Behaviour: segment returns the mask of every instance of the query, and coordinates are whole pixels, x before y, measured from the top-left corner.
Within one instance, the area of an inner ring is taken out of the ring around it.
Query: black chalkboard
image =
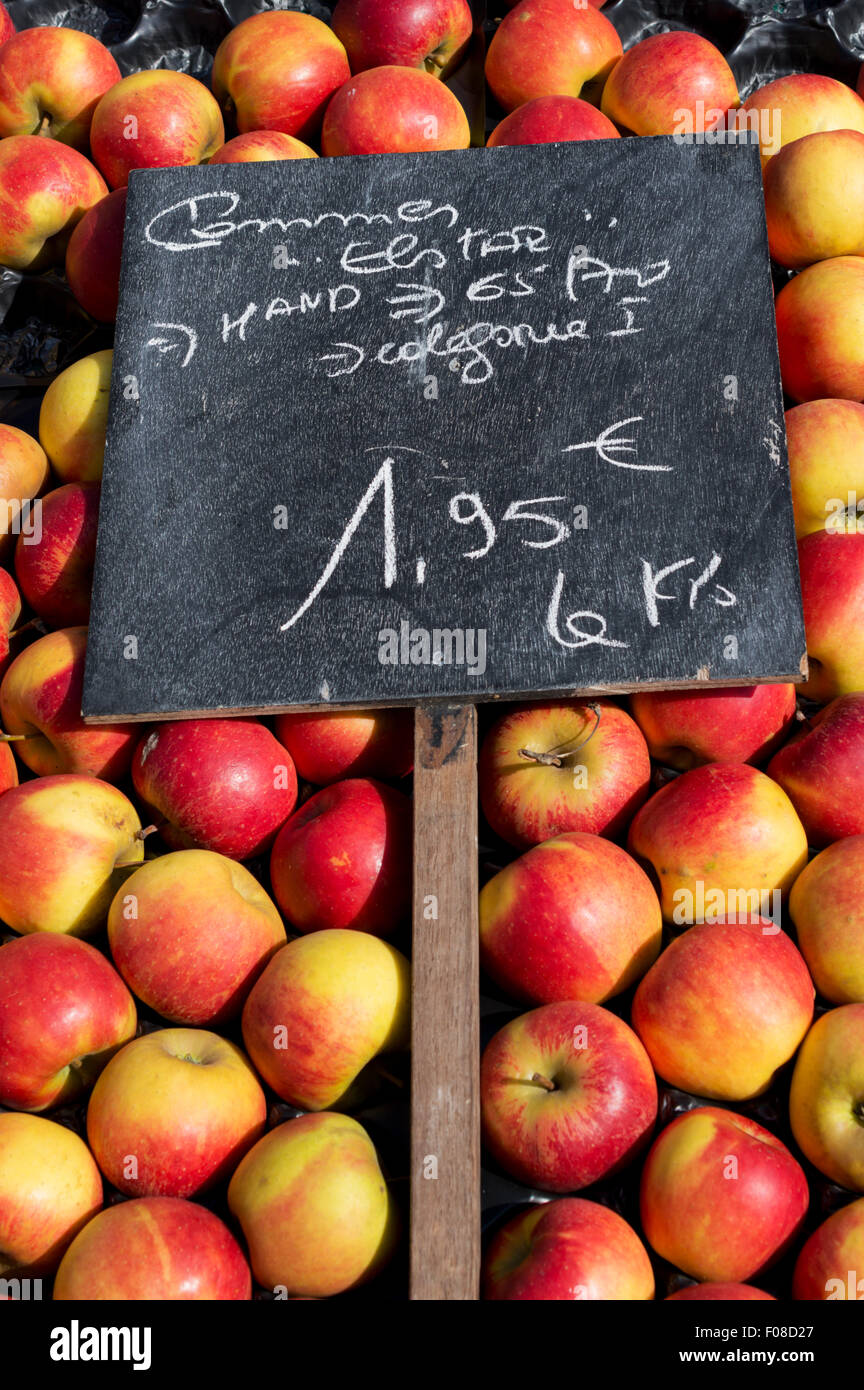
[[[463,698],[799,678],[804,645],[758,154],[755,146],[686,144],[665,137],[462,152],[186,168],[132,174],[83,711],[90,719]]]

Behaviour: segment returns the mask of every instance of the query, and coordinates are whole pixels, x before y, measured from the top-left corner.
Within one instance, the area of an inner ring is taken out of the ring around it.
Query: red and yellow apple
[[[93,164],[78,151],[57,141],[33,135],[21,135],[0,139],[0,264],[15,270],[35,272],[63,262],[69,237],[75,225],[108,191],[104,180]]]
[[[465,111],[452,91],[437,79],[418,69],[394,66],[369,69],[348,80],[331,98],[324,117],[321,139],[322,154],[326,156],[415,152],[464,149],[470,145],[470,129]]]
[[[107,429],[109,397],[113,352],[109,349],[99,351],[80,359],[57,375],[43,397],[39,418],[39,440],[55,471],[63,482],[97,482],[101,480]]]
[[[797,269],[834,257],[864,255],[864,132],[846,129],[810,134],[783,147],[765,168],[764,187],[769,246],[772,258],[783,267]]]
[[[805,269],[783,286],[776,298],[776,322],[782,381],[785,391],[798,403],[829,397],[861,401],[864,397],[864,256],[845,255],[822,261]]]
[[[115,189],[127,185],[131,170],[194,165],[206,162],[224,142],[225,134],[221,112],[211,92],[199,81],[186,73],[162,68],[134,73],[123,78],[102,97],[93,113],[90,140],[94,160],[110,187]]]
[[[491,148],[506,146],[613,138],[620,138],[619,132],[609,119],[596,108],[578,97],[550,95],[536,98],[518,107],[499,122],[489,137],[486,145]]]
[[[630,695],[630,710],[646,739],[651,756],[666,766],[682,771],[708,763],[760,763],[766,760],[779,744],[794,719],[796,706],[795,686],[789,683],[688,690],[646,691]]]
[[[834,534],[864,530],[864,404],[847,400],[822,399],[801,404],[787,411],[785,419],[793,505],[798,540],[822,529]]]
[[[483,1298],[496,1301],[652,1300],[654,1293],[654,1275],[648,1254],[632,1227],[616,1212],[601,1204],[578,1198],[563,1198],[529,1207],[508,1220],[492,1240],[483,1262]]]
[[[0,681],[11,661],[10,644],[11,638],[21,613],[21,597],[17,586],[11,575],[4,569],[0,568]]]
[[[608,75],[624,50],[614,25],[595,8],[574,5],[571,0],[522,0],[500,23],[489,46],[485,67],[487,82],[497,102],[507,113],[538,97],[557,96],[580,97],[597,106]]]
[[[276,717],[274,727],[275,735],[291,754],[300,777],[320,786],[348,777],[400,778],[412,771],[414,751],[414,719],[412,710],[394,708],[361,711],[289,712]]]
[[[236,163],[277,161],[289,159],[317,158],[317,154],[311,147],[292,136],[278,131],[256,130],[235,137],[224,144],[207,162],[212,165]]]
[[[9,743],[0,742],[0,795],[19,784],[17,765]]]
[[[52,25],[24,29],[5,42],[0,69],[0,137],[27,135],[47,136],[86,152],[92,116],[97,103],[107,90],[121,79],[120,69],[108,49],[90,34],[71,28]]]
[[[43,448],[35,439],[18,428],[0,423],[0,559],[8,557],[14,548],[15,538],[25,530],[34,532],[35,526],[27,505],[42,492],[49,477],[49,464]]]
[[[812,73],[797,73],[777,79],[757,89],[743,104],[741,113],[742,123],[759,135],[763,165],[787,146],[813,133],[842,130],[864,132],[864,101],[846,84],[828,76]]]
[[[4,45],[12,35],[16,32],[14,24],[4,4],[0,3],[0,45]]]
[[[88,211],[74,229],[67,248],[65,262],[66,279],[77,301],[93,318],[108,323],[113,323],[117,313],[127,190],[124,186],[111,192]]]
[[[776,1301],[773,1296],[748,1284],[734,1283],[698,1283],[689,1285],[668,1296],[667,1301]]]
[[[789,1117],[794,1138],[807,1159],[830,1180],[853,1191],[864,1192],[864,1003],[851,1003],[829,1010],[815,1022],[802,1043],[793,1072],[789,1098]]]
[[[86,1145],[71,1129],[44,1118],[28,1114],[0,1113],[0,1277],[39,1277],[52,1273],[75,1234],[100,1210],[103,1197],[100,1173]]]
[[[54,627],[71,627],[87,623],[89,618],[99,505],[100,485],[96,483],[70,483],[48,493],[41,500],[41,533],[40,537],[19,536],[15,559],[16,576],[22,593],[30,606],[45,622]]]
[[[864,1003],[864,837],[862,833],[835,842],[811,860],[794,884],[789,901],[789,910],[796,929],[798,944],[820,996],[834,1004]]]
[[[473,17],[468,0],[392,0],[337,0],[332,19],[334,32],[345,48],[353,73],[380,66],[393,65],[421,68],[435,77],[445,77],[456,67],[464,54],[473,31]]]
[[[809,672],[807,681],[799,688],[804,695],[821,703],[864,690],[864,624],[856,620],[864,608],[864,532],[864,527],[853,534],[811,533],[798,542],[798,555]]]
[[[864,801],[861,794],[864,783],[864,695],[864,691],[839,697],[812,716],[774,757],[767,770],[790,797],[803,824],[810,844],[818,849],[844,837],[864,834]]]
[[[828,1217],[810,1236],[799,1253],[793,1276],[792,1297],[798,1301],[864,1301],[864,1197],[848,1204]]]
[[[697,33],[680,30],[645,37],[627,51],[610,73],[602,94],[602,111],[624,132],[645,136],[680,134],[691,135],[713,129],[724,122],[728,112],[738,107],[739,97],[735,78],[722,52],[712,43]]]

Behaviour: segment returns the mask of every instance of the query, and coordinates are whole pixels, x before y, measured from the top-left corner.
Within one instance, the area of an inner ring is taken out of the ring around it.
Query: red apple
[[[106,185],[96,168],[78,151],[59,142],[34,136],[12,136],[0,141],[0,263],[16,270],[37,271],[62,263],[71,232],[83,215],[107,193]]]
[[[532,1206],[510,1219],[495,1236],[484,1259],[484,1299],[497,1301],[652,1300],[654,1293],[654,1277],[649,1256],[635,1232],[621,1216],[601,1204],[578,1198],[565,1198]]]
[[[128,1200],[100,1212],[80,1231],[65,1254],[56,1277],[53,1294],[54,1301],[189,1301],[198,1300],[239,1301],[251,1299],[251,1273],[237,1241],[219,1218],[201,1205],[177,1198],[153,1197]]]
[[[201,1029],[176,1029],[151,1032],[129,1043],[111,1059],[96,1082],[87,1111],[88,1142],[101,1171],[112,1184],[127,1195],[192,1197],[230,1175],[264,1130],[267,1110],[265,1096],[245,1055],[226,1039]]]
[[[777,1070],[792,1057],[811,1024],[815,991],[804,961],[789,937],[772,922],[757,919],[739,923],[707,922],[692,927],[669,944],[637,987],[631,1020],[659,1075],[672,1086],[714,1100],[743,1101],[763,1094],[773,1082]]]
[[[133,758],[132,775],[136,792],[158,822],[161,835],[172,848],[206,848],[241,861],[266,851],[297,802],[296,772],[290,756],[264,725],[253,719],[214,718],[163,723],[140,741]]]
[[[749,1118],[719,1108],[704,1107],[680,1115],[659,1134],[645,1160],[640,1187],[641,1222],[646,1238],[657,1254],[697,1280],[734,1284],[748,1279],[775,1262],[797,1236],[809,1206],[809,1190],[805,1172],[780,1140]]]
[[[18,1110],[37,1111],[68,1102],[90,1086],[116,1049],[135,1035],[137,1019],[134,1001],[117,973],[99,951],[76,938],[41,932],[11,941],[0,949],[0,1103]]]
[[[74,229],[66,251],[65,270],[69,285],[78,303],[95,318],[108,324],[115,321],[117,310],[127,190],[125,186],[110,193],[89,210]]]
[[[23,595],[33,610],[48,624],[55,627],[70,627],[87,623],[89,618],[99,505],[100,487],[99,483],[70,483],[46,494],[41,501],[41,537],[37,540],[22,534],[18,539],[15,561],[16,575]]]
[[[802,404],[787,411],[785,418],[790,475],[797,536],[799,540],[811,533],[824,530],[836,535],[864,529],[864,405],[846,400],[823,399]]]
[[[32,437],[16,427],[0,424],[0,559],[5,563],[11,556],[14,549],[15,537],[24,533],[36,534],[39,523],[38,509],[27,505],[42,492],[49,476],[50,471],[47,457],[41,445]],[[4,600],[0,599],[0,621],[4,616]]]
[[[17,766],[9,743],[0,742],[0,795],[19,784]]]
[[[211,92],[199,81],[187,74],[168,69],[154,69],[126,76],[102,97],[94,111],[90,136],[93,158],[110,186],[115,189],[127,184],[132,169],[196,165],[207,161],[224,142],[225,135],[221,112]]]
[[[402,793],[370,779],[349,779],[325,788],[306,801],[283,826],[274,843],[270,861],[271,879],[276,902],[299,933],[329,928],[350,928],[384,936],[392,933],[409,912],[411,885],[412,810],[410,800]]]
[[[808,680],[800,687],[803,694],[822,703],[843,695],[864,690],[864,625],[855,617],[864,610],[864,533],[863,529],[853,534],[834,534],[824,531],[811,533],[799,542],[798,553],[809,672]]]
[[[820,848],[844,837],[864,834],[864,692],[840,696],[805,723],[771,761],[768,771],[790,797],[803,824],[810,844]]]
[[[763,165],[784,147],[816,132],[842,130],[864,131],[864,102],[846,84],[828,76],[812,73],[797,73],[774,80],[759,88],[742,104],[741,120],[759,135]]]
[[[21,613],[21,598],[17,587],[11,575],[0,567],[0,680],[10,663],[10,639]]]
[[[779,744],[794,719],[796,706],[795,686],[791,684],[767,684],[748,687],[713,687],[702,690],[644,691],[630,695],[631,712],[647,741],[651,756],[667,766],[683,771],[704,763],[763,763]]]
[[[613,25],[597,9],[574,5],[571,0],[522,0],[501,22],[489,46],[485,68],[488,84],[497,102],[507,113],[536,98],[551,96],[582,97],[597,106],[608,75],[623,52],[621,41]]]
[[[345,47],[353,73],[380,66],[393,65],[421,68],[435,77],[445,77],[456,67],[464,54],[473,30],[471,7],[467,0],[338,0],[333,13],[333,31]]]
[[[92,1218],[102,1205],[102,1182],[97,1166],[83,1141],[69,1128],[40,1117],[26,1114],[0,1113],[0,1276],[30,1277],[51,1274],[74,1236]]]
[[[732,1283],[701,1283],[688,1286],[669,1296],[665,1301],[776,1301],[773,1296],[748,1284]]]
[[[616,127],[597,108],[576,97],[555,95],[536,98],[518,107],[501,121],[492,132],[487,142],[488,147],[510,146],[620,137]]]
[[[864,1003],[852,1003],[829,1010],[816,1021],[805,1038],[796,1059],[789,1096],[789,1117],[794,1138],[806,1158],[830,1180],[853,1191],[864,1192]]]
[[[92,116],[98,101],[121,77],[120,69],[108,49],[90,34],[61,26],[39,26],[21,31],[4,43],[0,72],[0,138],[19,135],[39,135],[48,136],[86,152]]]
[[[810,134],[782,148],[765,169],[764,185],[769,246],[772,258],[783,267],[797,269],[833,257],[864,254],[864,133],[852,129]]]
[[[792,1296],[796,1301],[864,1301],[864,1198],[852,1202],[832,1214],[813,1232],[800,1251],[794,1270]]]
[[[599,1004],[635,983],[656,959],[661,944],[662,920],[659,902],[647,875],[623,849],[597,836],[572,832],[546,841],[506,866],[487,883],[480,895],[480,938],[482,966],[508,994],[521,1001],[540,1004],[576,999]]]
[[[5,44],[10,37],[16,33],[14,24],[4,4],[0,3],[0,45]]]
[[[275,735],[288,750],[301,777],[319,786],[326,785],[345,777],[372,777],[397,780],[412,771],[414,751],[414,721],[412,709],[389,709],[347,712],[331,711],[312,714],[293,712],[277,716],[274,725]]]
[[[699,34],[678,30],[643,38],[626,52],[610,74],[603,91],[602,110],[619,127],[629,133],[646,136],[677,134],[690,135],[713,129],[724,122],[728,112],[740,105],[735,77],[720,50]]]
[[[495,832],[516,848],[528,848],[563,832],[582,831],[616,837],[623,832],[649,792],[651,768],[646,741],[629,715],[610,700],[576,700],[520,706],[497,720],[484,739],[479,760],[479,793],[485,817]]]
[[[493,1158],[517,1181],[557,1193],[581,1189],[622,1168],[648,1141],[657,1113],[657,1088],[650,1061],[636,1035],[619,1018],[597,1005],[579,1002],[548,1004],[508,1022],[487,1045],[481,1063],[481,1099],[485,1142]]]
[[[268,12],[251,16],[233,28],[219,46],[213,62],[212,89],[230,125],[242,133],[258,130],[279,131],[306,140],[318,133],[328,99],[351,74],[344,47],[330,28],[315,17],[294,12]]]
[[[781,372],[784,389],[798,403],[825,397],[836,397],[859,401],[864,400],[864,257],[847,255],[833,258],[808,267],[782,287],[776,299],[776,319]]]
[[[224,144],[208,161],[210,165],[295,159],[317,158],[316,152],[309,146],[292,136],[278,131],[255,130],[238,136]]]
[[[795,925],[798,943],[820,995],[835,1005],[864,1001],[864,833],[835,841],[812,860],[795,881],[789,900],[790,914]]]
[[[470,128],[463,108],[449,88],[426,72],[406,67],[390,66],[367,70],[348,80],[333,96],[328,105],[322,128],[322,153],[327,156],[465,149],[470,145]]]

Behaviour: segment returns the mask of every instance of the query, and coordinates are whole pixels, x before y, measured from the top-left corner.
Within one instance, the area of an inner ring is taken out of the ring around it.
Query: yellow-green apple
[[[70,774],[36,778],[6,792],[0,799],[0,918],[18,933],[53,932],[83,937],[101,928],[125,866],[142,862],[144,852],[141,825],[134,807],[119,789],[94,777]]]
[[[218,165],[233,163],[278,161],[289,159],[317,158],[316,152],[308,145],[292,136],[276,131],[255,130],[235,137],[227,142],[210,158],[209,163]]]
[[[819,848],[846,837],[864,834],[864,695],[863,691],[838,697],[813,716],[772,759],[767,771],[783,788],[794,804],[812,846]]]
[[[864,1003],[851,1003],[829,1010],[814,1023],[804,1040],[796,1060],[789,1096],[789,1117],[794,1138],[807,1159],[832,1181],[854,1191],[864,1191]]]
[[[331,98],[324,117],[321,139],[322,155],[333,156],[466,149],[470,143],[470,129],[464,109],[452,91],[437,79],[418,69],[394,66],[367,69],[348,80]]]
[[[0,423],[0,560],[8,558],[13,550],[16,536],[26,532],[36,534],[36,517],[31,517],[28,504],[43,491],[50,472],[48,460],[42,447],[35,439],[18,428]]]
[[[820,995],[835,1005],[864,1001],[864,837],[862,833],[835,842],[811,860],[794,884],[789,901],[790,914],[795,925],[799,947]]]
[[[113,352],[109,349],[96,352],[80,359],[57,375],[43,397],[39,419],[39,440],[55,471],[63,482],[97,482],[101,480],[107,428],[109,397]]]
[[[17,766],[9,743],[0,742],[0,795],[19,784]]]
[[[321,787],[345,777],[401,778],[412,770],[414,751],[414,722],[412,710],[394,708],[377,710],[311,713],[291,712],[275,717],[274,728],[276,736],[289,752],[301,777]]]
[[[495,1301],[651,1300],[654,1295],[654,1275],[648,1254],[632,1227],[614,1211],[598,1203],[579,1198],[564,1198],[528,1207],[509,1220],[494,1237],[483,1261],[483,1298]]]
[[[50,632],[27,647],[12,661],[0,685],[0,717],[7,733],[16,738],[16,750],[23,763],[39,776],[67,773],[83,774],[117,782],[128,773],[136,741],[140,736],[140,724],[85,725],[81,709],[88,628],[81,626]]]
[[[492,829],[512,846],[523,849],[570,830],[616,837],[622,834],[649,793],[651,769],[648,747],[641,732],[629,715],[612,701],[599,699],[594,701],[570,700],[519,706],[496,721],[484,739],[479,762],[479,793],[484,814]]]
[[[596,108],[578,97],[553,95],[538,97],[518,107],[500,121],[489,137],[487,144],[490,148],[531,144],[621,137],[613,123]]]
[[[499,25],[489,46],[485,67],[487,81],[496,100],[507,113],[538,97],[563,96],[581,97],[597,106],[609,73],[624,51],[614,25],[594,8],[574,5],[571,0],[521,0]]]
[[[12,35],[16,32],[14,24],[4,4],[0,3],[0,45],[5,44]]]
[[[351,75],[346,50],[331,29],[318,19],[306,14],[279,11],[252,15],[234,27],[218,47],[213,64],[212,89],[230,127],[242,133],[258,130],[277,131],[306,140],[317,135],[329,97]]]
[[[741,125],[756,131],[759,137],[763,166],[784,147],[813,133],[840,130],[864,131],[864,101],[846,84],[828,76],[811,73],[798,73],[777,79],[759,88],[747,98],[742,107]]]
[[[201,1205],[183,1199],[167,1197],[147,1197],[122,1202],[98,1213],[77,1235],[63,1258],[53,1287],[54,1301],[243,1301],[251,1299],[251,1273],[235,1237],[218,1217]]]
[[[31,135],[7,137],[0,142],[0,263],[15,270],[36,272],[63,262],[68,241],[74,227],[84,214],[108,192],[105,182],[93,164],[80,152],[57,141]]]
[[[542,1006],[510,1021],[488,1042],[481,1063],[481,1097],[484,1141],[490,1153],[505,1171],[522,1183],[554,1192],[570,1192],[591,1185],[626,1165],[647,1143],[657,1115],[657,1087],[650,1061],[636,1034],[618,1017],[597,1005],[581,1002],[561,1002]]]
[[[774,1296],[750,1285],[739,1283],[702,1283],[689,1285],[668,1296],[666,1301],[776,1301]]]
[[[708,763],[760,763],[766,760],[781,742],[795,716],[796,703],[795,686],[787,683],[739,687],[713,687],[701,690],[643,691],[630,695],[630,709],[646,740],[651,756],[667,766],[683,771]]]
[[[132,776],[136,792],[159,823],[160,834],[172,848],[205,848],[241,861],[266,851],[293,809],[297,798],[297,780],[292,758],[264,725],[253,719],[214,718],[164,723],[142,738],[133,757]]]
[[[86,152],[91,121],[96,104],[108,89],[121,79],[120,69],[108,49],[88,33],[61,26],[39,26],[21,31],[4,44],[0,73],[0,138],[21,135],[44,135]]]
[[[357,1121],[345,1115],[321,1111],[283,1123],[261,1138],[236,1168],[228,1189],[229,1208],[243,1230],[255,1279],[265,1288],[303,1297],[329,1297],[366,1282],[378,1272],[392,1253],[398,1233],[398,1218],[369,1135]]]
[[[39,1111],[68,1102],[90,1086],[114,1052],[135,1034],[137,1018],[134,1000],[118,974],[102,954],[86,942],[67,936],[41,932],[12,940],[0,949],[0,1104],[19,1110]]]
[[[252,989],[243,1011],[242,1028],[245,1047],[259,1074],[281,1098],[304,1110],[322,1111],[350,1101],[349,1093],[362,1070],[380,1053],[404,1050],[409,1046],[411,981],[409,961],[392,946],[366,932],[332,929],[297,938],[278,951]]]
[[[807,267],[782,287],[775,303],[781,373],[784,389],[798,403],[829,397],[864,400],[864,256],[839,256]]]
[[[251,873],[233,859],[205,850],[183,850],[160,856],[135,871],[117,892],[108,914],[108,938],[115,965],[136,996],[163,1017],[175,1023],[215,1026],[239,1014],[251,987],[272,955],[286,942],[285,931],[275,905]]]
[[[4,569],[0,568],[0,680],[11,661],[10,646],[11,637],[21,613],[21,597],[17,586],[11,575]]]
[[[755,919],[743,923],[708,922],[695,925],[670,943],[637,987],[631,1020],[658,1074],[672,1086],[713,1100],[744,1101],[760,1095],[770,1087],[779,1068],[789,1061],[808,1030],[813,1014],[815,990],[804,960],[789,937],[771,921]]]
[[[263,1132],[266,1120],[266,1099],[252,1068],[242,1051],[222,1036],[200,1029],[173,1028],[150,1032],[127,1044],[112,1057],[94,1085],[87,1112],[87,1140],[102,1173],[116,1188],[130,1196],[193,1197],[227,1177]]]
[[[407,0],[339,0],[333,12],[333,30],[346,49],[352,72],[356,73],[373,67],[393,65],[421,68],[435,77],[446,77],[456,66],[465,53],[473,28],[472,12],[468,0]]]
[[[791,800],[772,778],[747,764],[714,763],[691,769],[659,789],[635,815],[628,835],[628,850],[653,875],[660,894],[664,919],[677,925],[732,916],[745,917],[770,911],[775,893],[786,894],[807,860],[807,836]]]
[[[658,1255],[695,1279],[723,1283],[742,1283],[774,1263],[796,1238],[808,1210],[809,1190],[804,1170],[778,1138],[751,1119],[724,1109],[704,1106],[680,1115],[658,1135],[643,1165],[640,1190],[641,1221],[645,1237]]]
[[[811,1234],[798,1255],[793,1276],[792,1296],[797,1301],[864,1301],[864,1198],[852,1202],[832,1214]]]
[[[114,85],[99,101],[93,114],[90,138],[93,159],[110,187],[114,189],[127,185],[131,170],[194,165],[206,162],[224,142],[225,134],[221,112],[212,94],[204,84],[188,74],[168,69],[154,69],[131,74]]]
[[[864,530],[864,404],[847,400],[821,399],[802,404],[787,410],[785,419],[796,536],[800,539],[813,532],[824,530],[834,533]]]
[[[19,536],[15,558],[16,575],[22,594],[30,606],[45,622],[54,627],[71,627],[88,623],[95,556],[100,487],[99,483],[69,483],[46,494],[41,500],[41,533],[39,537]]]
[[[813,133],[783,147],[765,168],[764,187],[769,247],[772,258],[783,267],[797,269],[834,257],[864,254],[864,133],[852,130]]]
[[[102,1206],[102,1182],[97,1166],[83,1141],[71,1129],[41,1117],[17,1113],[0,1113],[0,1276],[32,1277],[52,1273],[72,1239]]]
[[[628,50],[613,69],[603,90],[602,111],[624,132],[645,136],[678,134],[689,135],[711,130],[724,123],[728,112],[738,107],[739,97],[735,78],[722,52],[712,43],[697,33],[677,30],[646,37]]]
[[[408,796],[373,779],[348,779],[324,788],[304,803],[287,821],[276,838],[270,858],[270,874],[275,899],[290,923],[301,933],[330,928],[348,928],[385,936],[393,932],[409,911],[411,885],[412,808]]]
[[[853,534],[833,534],[825,531],[808,534],[797,544],[809,672],[808,679],[800,688],[804,695],[821,703],[840,696],[864,690],[864,626],[859,619],[864,605],[864,532],[864,528]]]
[[[108,323],[115,321],[117,311],[127,189],[123,187],[111,192],[88,211],[74,229],[66,251],[65,270],[70,289],[78,302],[93,318]]]
[[[574,999],[600,1004],[635,983],[655,960],[661,945],[662,919],[659,901],[648,876],[624,850],[600,836],[571,831],[536,846],[498,872],[482,889],[479,908],[481,960],[486,971],[510,996],[527,1003],[542,1004]]]

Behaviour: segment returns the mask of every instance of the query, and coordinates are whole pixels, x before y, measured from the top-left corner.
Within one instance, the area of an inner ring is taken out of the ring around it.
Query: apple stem
[[[46,630],[42,621],[39,617],[34,617],[9,633],[9,640],[11,641],[23,633],[35,627],[44,633]]]
[[[595,702],[589,702],[588,707],[595,716],[595,723],[589,734],[580,742],[572,746],[573,740],[569,740],[545,753],[525,748],[519,750],[519,757],[547,766],[563,767],[564,759],[578,752],[590,742],[599,727],[602,713],[601,707]]]
[[[24,741],[42,736],[38,734],[31,734],[19,733],[15,734],[5,733],[0,733],[0,741],[5,742]]]
[[[860,1124],[864,1125],[864,1100],[860,1100],[853,1107],[853,1113],[856,1119]]]
[[[153,824],[136,832],[133,838],[137,842],[142,842],[151,834],[157,832],[158,826]],[[116,861],[114,867],[115,869],[137,868],[142,867],[142,861],[137,859],[132,860]]]
[[[400,1089],[404,1089],[404,1081],[394,1075],[379,1064],[376,1064],[376,1069],[380,1077]]]
[[[52,118],[49,113],[45,113],[42,117],[38,128],[36,132],[37,136],[46,136],[50,137],[51,130]]]
[[[545,1091],[552,1092],[557,1089],[554,1083],[546,1077],[539,1073],[535,1072],[531,1077],[531,1082],[541,1086]]]

